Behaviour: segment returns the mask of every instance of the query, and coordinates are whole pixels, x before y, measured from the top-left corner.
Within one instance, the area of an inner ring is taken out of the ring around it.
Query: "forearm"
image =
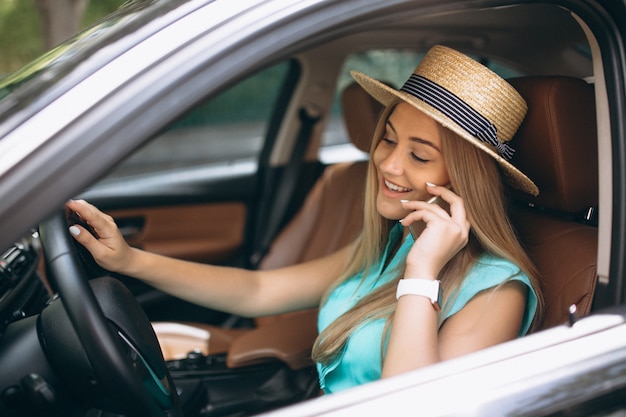
[[[215,266],[179,260],[132,248],[125,241],[112,218],[85,201],[68,201],[67,206],[78,214],[82,220],[93,228],[95,235],[79,224],[71,225],[70,232],[76,240],[88,249],[98,264],[106,269],[136,278],[177,297],[214,309],[245,316],[257,316],[281,313],[309,308],[317,306],[325,290],[342,272],[353,247],[348,246],[326,257],[305,263],[275,270],[252,271],[238,268]]]
[[[243,269],[209,265],[180,260],[136,249],[132,249],[127,263],[117,272],[136,278],[169,294],[196,304],[223,311],[244,316],[256,316],[264,314],[263,306],[258,297],[259,273]]]
[[[116,271],[137,278],[165,292],[194,303],[218,310],[248,317],[255,317],[276,314],[317,307],[324,292],[343,270],[349,249],[347,247],[329,256],[305,263],[272,270],[248,270],[239,268],[216,266],[179,260],[136,249],[130,249],[129,255],[123,267],[118,267]]]
[[[382,377],[387,377],[439,362],[441,360],[438,336],[438,314],[431,301],[428,297],[421,295],[404,295],[397,300],[388,347],[383,367]],[[422,277],[437,276],[438,267],[425,261],[414,263],[406,262],[405,277]]]
[[[402,297],[398,300],[382,372],[382,377],[388,377],[436,363],[440,361],[438,342],[438,331],[437,314],[430,300],[426,297],[413,295]]]

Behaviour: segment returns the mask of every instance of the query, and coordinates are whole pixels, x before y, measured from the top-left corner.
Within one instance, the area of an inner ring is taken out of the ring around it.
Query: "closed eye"
[[[414,153],[411,153],[411,157],[416,161],[422,163],[426,163],[430,161],[427,159],[420,158],[419,156]]]

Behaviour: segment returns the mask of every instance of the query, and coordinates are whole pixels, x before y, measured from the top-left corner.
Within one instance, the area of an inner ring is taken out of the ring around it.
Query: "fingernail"
[[[74,226],[70,226],[69,229],[70,233],[75,236],[79,236],[80,234],[80,229],[78,227]]]
[[[400,202],[403,203],[408,203],[409,201],[410,200],[401,199]]]
[[[429,187],[434,187],[437,185],[429,182],[426,182],[426,185]]]

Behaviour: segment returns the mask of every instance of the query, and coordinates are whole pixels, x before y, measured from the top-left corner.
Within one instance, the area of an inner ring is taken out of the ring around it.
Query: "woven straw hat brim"
[[[363,88],[374,98],[386,107],[399,99],[407,103],[431,117],[445,127],[454,132],[464,139],[493,157],[502,168],[504,177],[512,186],[530,194],[535,195],[539,195],[539,189],[530,178],[501,156],[492,148],[484,143],[480,140],[472,135],[438,110],[425,102],[403,91],[396,90],[358,71],[351,71],[351,75],[356,81]]]

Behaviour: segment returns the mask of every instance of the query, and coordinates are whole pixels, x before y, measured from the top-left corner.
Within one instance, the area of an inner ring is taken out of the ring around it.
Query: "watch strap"
[[[397,299],[405,295],[415,295],[427,297],[431,300],[434,308],[438,311],[440,310],[441,289],[440,280],[414,279],[400,279],[398,283],[396,294]]]

